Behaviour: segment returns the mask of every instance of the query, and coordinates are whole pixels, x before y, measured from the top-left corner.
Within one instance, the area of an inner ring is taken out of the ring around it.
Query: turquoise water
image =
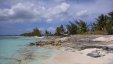
[[[39,47],[33,46],[28,46],[29,43],[38,41],[42,40],[46,40],[45,39],[39,38],[28,37],[16,36],[0,36],[0,64],[43,64],[44,61],[42,61],[50,57],[51,55],[52,57],[52,54],[56,53],[54,49],[48,48]]]

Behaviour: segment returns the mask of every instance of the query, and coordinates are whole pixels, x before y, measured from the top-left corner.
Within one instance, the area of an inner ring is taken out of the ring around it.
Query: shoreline
[[[56,37],[52,36],[48,38],[47,37],[48,41],[40,41],[40,43],[38,42],[37,41],[34,45],[33,42],[31,46],[32,46],[36,45],[34,46],[44,47],[48,47],[52,48],[59,49],[59,53],[58,54],[53,56],[48,59],[47,59],[45,64],[112,64],[113,62],[113,41],[112,39],[113,35],[73,35],[75,36],[61,37]],[[109,39],[109,41],[105,41],[107,40]],[[99,40],[100,38],[100,42]]]

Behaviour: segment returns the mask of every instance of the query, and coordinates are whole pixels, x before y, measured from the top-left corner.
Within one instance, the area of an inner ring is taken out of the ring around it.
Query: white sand
[[[102,36],[104,37],[99,37],[92,40],[95,41],[104,41],[108,42],[109,41],[113,41],[113,36]]]
[[[64,37],[59,39],[62,41],[66,41],[68,38],[68,37]]]
[[[46,60],[45,64],[113,64],[113,53],[109,53],[102,57],[96,58],[91,57],[86,55],[88,53],[95,50],[96,49],[85,49],[87,50],[73,52],[69,51],[64,51],[58,52],[60,53],[56,55],[47,60]]]

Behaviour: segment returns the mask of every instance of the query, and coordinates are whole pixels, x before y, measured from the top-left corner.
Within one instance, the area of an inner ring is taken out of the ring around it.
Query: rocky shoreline
[[[113,44],[113,40],[107,41],[94,41],[94,39],[96,39],[100,37],[104,37],[102,36],[106,37],[104,38],[111,37],[110,35],[73,35],[75,36],[62,37],[58,36],[54,36],[44,37],[48,40],[46,41],[40,41],[28,44],[30,45],[28,46],[34,46],[32,45],[41,46],[49,45],[56,46],[70,47],[72,48],[79,49],[79,48],[83,49],[85,45],[85,48],[89,47],[92,48],[90,47],[95,48],[101,47],[99,48],[103,47],[102,48],[107,46],[105,45],[112,45]]]
[[[112,59],[113,55],[113,35],[71,35],[73,36],[64,37],[56,36],[52,36],[44,37],[48,40],[46,41],[42,41],[31,43],[28,45],[31,46],[41,47],[45,46],[55,48],[53,47],[58,48],[59,48],[61,52],[58,52],[60,53],[56,55],[47,60],[45,64],[62,64],[60,63],[65,64],[79,64],[77,63],[82,64],[112,64],[113,58]],[[63,49],[64,51],[61,50]],[[78,59],[80,60],[77,60]],[[66,61],[67,60],[69,61]]]
[[[101,57],[102,56],[101,52],[103,53],[102,50],[107,52],[108,53],[113,53],[113,41],[111,38],[110,41],[105,41],[99,40],[101,41],[97,40],[99,41],[94,40],[96,41],[93,40],[101,37],[106,37],[104,39],[109,37],[113,37],[113,36],[109,35],[73,35],[75,36],[62,37],[56,36],[54,36],[44,37],[49,40],[45,41],[41,41],[33,43],[30,43],[29,46],[35,46],[33,45],[37,46],[41,46],[39,47],[45,46],[49,46],[47,45],[54,46],[63,47],[67,47],[77,50],[79,50],[92,49],[97,48],[92,52],[90,52],[86,55],[90,56],[95,57]],[[101,49],[101,51],[100,50],[97,49]]]

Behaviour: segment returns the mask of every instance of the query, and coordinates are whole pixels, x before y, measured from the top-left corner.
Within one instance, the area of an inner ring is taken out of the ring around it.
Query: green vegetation
[[[67,28],[63,30],[66,31],[67,29],[67,34],[73,35],[74,34],[109,34],[107,35],[113,34],[113,12],[111,12],[106,15],[102,14],[99,16],[98,17],[97,19],[96,17],[96,21],[92,23],[90,27],[89,26],[85,21],[81,20],[76,20],[69,22],[69,24],[65,27]],[[56,29],[56,34],[54,35],[63,35],[61,34],[60,33],[60,29],[62,28],[58,27]]]
[[[113,12],[111,12],[107,15],[103,15],[103,14],[99,16],[96,20],[97,20],[94,24],[93,22],[94,30],[97,31],[102,31],[108,34],[113,34]]]
[[[113,34],[113,11],[107,14],[106,15],[102,14],[95,19],[97,20],[89,25],[84,21],[82,20],[76,20],[69,22],[69,24],[65,26],[65,29],[63,25],[60,25],[60,26],[56,28],[54,35],[60,36],[61,35],[67,34],[71,35],[76,34],[109,34],[107,35]],[[37,28],[32,31],[33,32],[27,33],[22,34],[20,35],[27,36],[41,36],[41,33],[38,28]],[[51,32],[50,32],[46,30],[45,31],[45,35],[47,36],[51,36],[52,35]]]
[[[56,35],[60,35],[64,34],[65,30],[62,24],[61,26],[56,28],[55,36]]]
[[[69,25],[67,25],[67,30],[68,34],[77,34],[77,32],[78,28],[77,28],[76,24],[73,23],[71,21]]]
[[[45,30],[45,35],[48,36],[52,36],[52,33],[47,30]]]
[[[38,28],[34,28],[36,29],[33,29],[33,31],[28,33],[24,33],[20,35],[22,36],[41,36],[41,32]]]

